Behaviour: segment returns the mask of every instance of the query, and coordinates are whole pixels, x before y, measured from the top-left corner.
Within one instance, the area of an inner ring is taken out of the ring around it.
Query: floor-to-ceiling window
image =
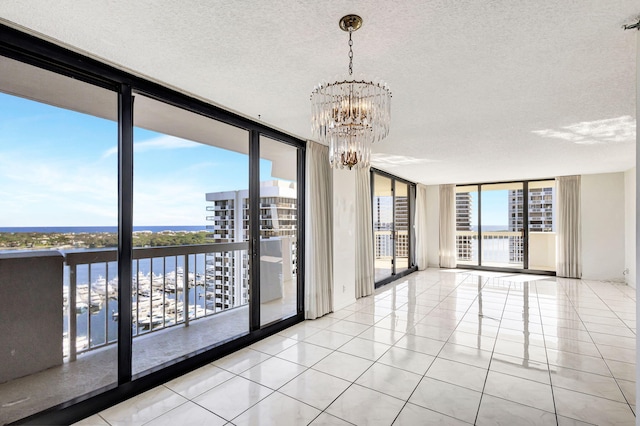
[[[278,131],[136,77],[0,26],[0,194],[3,198],[0,220],[0,344],[5,350],[0,359],[0,425],[28,417],[38,423],[66,423],[153,386],[302,320],[302,303],[304,267],[304,142]]]
[[[142,94],[136,94],[134,103],[133,236],[134,253],[132,277],[133,357],[133,374],[138,375],[185,355],[249,333],[249,231],[247,226],[249,175],[249,131],[149,98]]]
[[[479,267],[487,269],[510,270],[524,270],[542,272],[555,272],[555,180],[541,180],[498,183],[459,185],[456,189],[456,222],[457,264],[462,267]]]
[[[381,285],[405,274],[415,270],[414,253],[414,235],[413,221],[415,194],[415,184],[406,181],[378,170],[372,170],[372,214],[373,222],[375,281],[377,285]]]
[[[0,55],[0,215],[0,424],[16,420],[49,407],[117,384],[117,314],[119,309],[116,247],[118,243],[118,108],[116,92],[14,60]]]

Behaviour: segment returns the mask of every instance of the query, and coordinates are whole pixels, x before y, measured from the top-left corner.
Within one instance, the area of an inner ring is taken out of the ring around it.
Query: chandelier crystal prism
[[[331,168],[341,168],[348,167],[348,169],[366,167],[370,166],[370,153],[371,143],[384,139],[389,134],[391,93],[385,81],[372,81],[365,78],[352,78],[353,66],[352,33],[361,27],[362,19],[356,15],[346,15],[340,21],[340,28],[349,33],[349,74],[347,78],[328,83],[324,82],[315,87],[311,95],[312,112],[311,116],[312,130],[320,142],[329,145],[329,160]]]

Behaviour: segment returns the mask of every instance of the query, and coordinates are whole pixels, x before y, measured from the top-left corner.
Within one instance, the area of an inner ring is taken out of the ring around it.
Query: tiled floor
[[[376,294],[318,320],[304,322],[256,344],[84,420],[78,424],[174,425],[178,424],[235,425],[349,425],[407,425],[430,424],[527,425],[635,424],[635,290],[620,284],[517,275],[463,271],[426,270],[378,290]]]

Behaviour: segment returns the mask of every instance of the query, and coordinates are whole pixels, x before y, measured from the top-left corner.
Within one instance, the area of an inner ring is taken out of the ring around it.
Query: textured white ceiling
[[[238,112],[303,138],[311,138],[309,120],[309,94],[317,82],[347,71],[347,36],[337,26],[340,16],[355,12],[364,18],[364,27],[354,34],[354,72],[386,79],[393,91],[391,132],[388,138],[373,147],[375,166],[413,181],[427,183],[456,183],[551,177],[558,175],[622,171],[635,166],[635,109],[636,31],[623,31],[620,26],[634,21],[640,14],[638,0],[538,0],[534,1],[420,0],[393,2],[380,0],[284,1],[198,0],[130,1],[126,0],[76,1],[3,0],[0,4],[0,20],[115,65]]]

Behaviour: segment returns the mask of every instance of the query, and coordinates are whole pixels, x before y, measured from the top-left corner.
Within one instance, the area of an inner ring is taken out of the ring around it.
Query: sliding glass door
[[[524,269],[523,256],[524,240],[522,191],[523,185],[522,181],[514,183],[481,185],[481,246],[482,266]]]
[[[0,425],[29,417],[29,424],[72,424],[96,408],[146,390],[303,320],[304,234],[304,141],[160,86],[17,33],[0,25],[3,41],[0,45],[0,187],[4,195],[0,216],[0,328],[8,351],[0,356]],[[43,59],[46,52],[56,61]]]
[[[374,237],[374,248],[375,280],[376,284],[382,284],[415,269],[413,250],[413,200],[415,196],[415,185],[380,171],[372,171],[372,210]]]
[[[485,269],[549,272],[555,272],[555,180],[527,181],[466,185],[456,187],[456,224],[457,264],[464,267],[479,267]]]

